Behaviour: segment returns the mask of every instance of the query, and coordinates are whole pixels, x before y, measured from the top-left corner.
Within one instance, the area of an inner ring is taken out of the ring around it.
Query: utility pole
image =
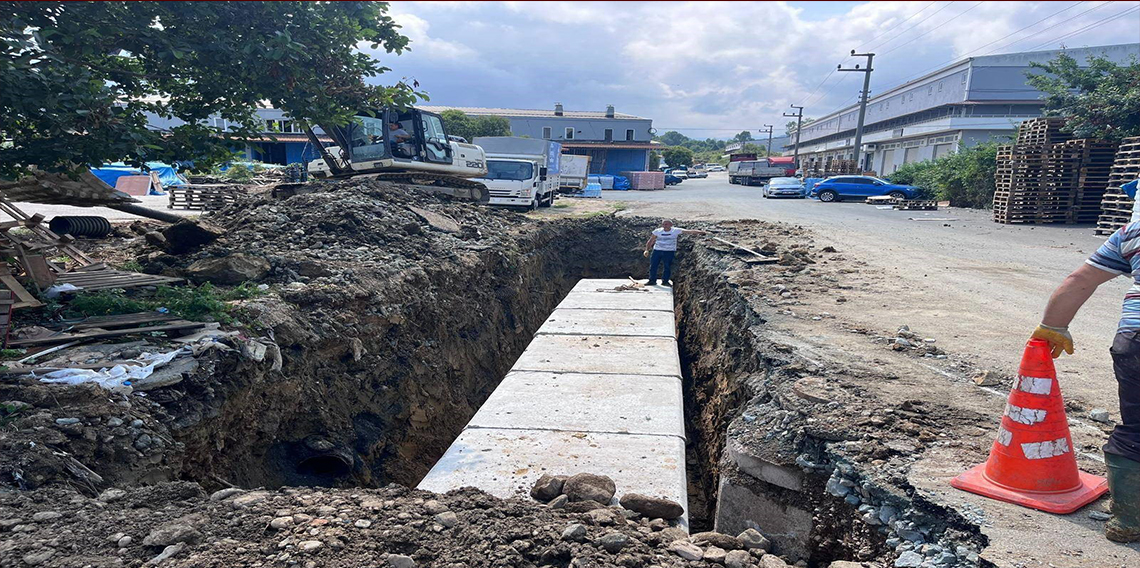
[[[763,125],[766,129],[768,136],[767,150],[767,154],[766,158],[771,158],[771,145],[773,129],[773,125]]]
[[[837,70],[843,72],[860,72],[864,73],[864,81],[860,101],[860,106],[854,144],[854,155],[858,168],[863,172],[863,158],[861,146],[867,104],[869,97],[869,83],[871,72],[873,71],[872,64],[874,53],[870,53],[856,54],[855,50],[851,50],[851,57],[866,57],[866,67],[861,69],[858,64],[853,67],[855,68],[845,69],[840,64]]]
[[[797,117],[796,136],[794,150],[794,158],[793,160],[796,168],[800,169],[798,158],[800,142],[800,132],[802,124],[803,111],[804,106],[790,105],[791,108],[797,109],[797,112],[792,114],[788,113],[783,113],[783,116],[788,117]]]

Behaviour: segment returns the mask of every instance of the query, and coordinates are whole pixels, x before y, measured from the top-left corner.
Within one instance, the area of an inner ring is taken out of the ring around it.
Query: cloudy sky
[[[853,49],[876,52],[871,94],[970,55],[1140,42],[1140,1],[989,2],[940,0],[908,2],[394,2],[390,11],[412,42],[410,51],[398,57],[377,55],[393,72],[382,79],[413,78],[431,95],[431,104],[486,107],[549,108],[557,101],[574,110],[600,110],[612,103],[619,111],[652,118],[659,133],[673,128],[693,137],[727,137],[742,130],[758,130],[762,124],[783,125],[790,104],[805,105],[805,116],[821,116],[855,101],[862,74],[832,72],[840,62],[849,67],[860,60],[845,56]]]

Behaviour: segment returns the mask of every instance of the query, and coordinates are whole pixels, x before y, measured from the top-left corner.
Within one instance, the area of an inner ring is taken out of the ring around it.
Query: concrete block
[[[730,436],[726,442],[729,457],[739,468],[743,472],[762,481],[784,488],[796,491],[802,491],[805,474],[802,469],[794,465],[786,465],[778,464],[762,456],[751,453],[737,440]]]
[[[631,284],[629,279],[582,279],[573,287],[572,292],[596,292],[600,290],[608,292],[616,292],[615,288],[619,286]],[[643,291],[637,293],[672,294],[672,287],[657,285],[659,286],[646,286]]]
[[[810,552],[807,546],[813,526],[813,517],[806,499],[801,494],[764,483],[742,473],[730,462],[723,470],[719,481],[714,531],[735,535],[749,528],[755,529],[770,539],[773,545],[773,553],[795,560],[807,560]]]
[[[672,294],[638,291],[616,291],[606,292],[572,291],[559,304],[558,309],[611,309],[673,311],[673,301]]]
[[[441,492],[472,485],[502,498],[526,495],[537,478],[544,474],[565,475],[587,472],[612,477],[617,487],[614,502],[623,494],[633,492],[670,499],[682,504],[687,504],[684,441],[679,437],[506,429],[470,428],[463,431],[443,456],[419,484],[418,489]]]
[[[667,311],[633,310],[556,309],[536,333],[544,334],[613,335],[675,337],[675,328],[674,313]]]
[[[561,430],[580,432],[643,434],[685,437],[681,380],[674,376],[612,375],[515,371],[508,374],[471,420],[468,427]]]
[[[640,374],[681,377],[681,370],[676,341],[671,338],[647,337],[592,336],[537,335],[513,366],[513,370],[587,373]]]

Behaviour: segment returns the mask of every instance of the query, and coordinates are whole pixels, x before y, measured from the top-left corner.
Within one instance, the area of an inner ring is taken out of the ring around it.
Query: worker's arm
[[[643,256],[648,256],[657,239],[657,235],[651,235],[647,241],[645,246],[645,250]]]
[[[1050,344],[1055,358],[1063,352],[1073,354],[1073,342],[1067,327],[1080,308],[1092,295],[1098,286],[1120,275],[1088,264],[1084,264],[1068,276],[1051,296],[1044,313],[1041,325],[1033,332],[1032,337],[1047,340]]]

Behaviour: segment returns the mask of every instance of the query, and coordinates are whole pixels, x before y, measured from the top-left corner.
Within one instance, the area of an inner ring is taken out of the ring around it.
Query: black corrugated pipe
[[[98,216],[55,216],[49,223],[50,230],[59,235],[69,234],[74,237],[83,237],[100,238],[105,237],[112,232],[112,226],[106,218]]]

